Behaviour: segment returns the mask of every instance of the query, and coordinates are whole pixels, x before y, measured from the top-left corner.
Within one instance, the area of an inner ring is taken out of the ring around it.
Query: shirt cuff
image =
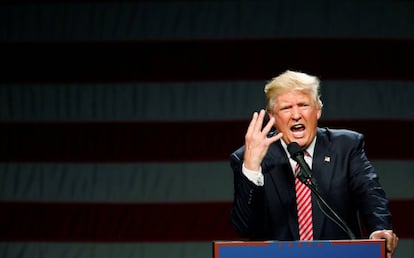
[[[256,185],[259,186],[263,186],[264,184],[264,177],[262,173],[262,168],[260,167],[259,171],[255,171],[247,169],[244,165],[244,162],[242,166],[242,171],[245,176],[252,182]]]

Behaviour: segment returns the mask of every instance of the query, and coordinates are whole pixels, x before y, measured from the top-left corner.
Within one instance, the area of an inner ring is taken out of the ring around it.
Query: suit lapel
[[[295,239],[299,239],[296,206],[296,198],[295,193],[294,178],[291,167],[288,161],[288,158],[279,141],[269,146],[268,155],[263,164],[264,171],[268,171],[268,175],[271,180],[271,185],[264,185],[269,188],[265,190],[269,193],[276,195],[282,205],[289,214],[289,227],[291,232]],[[330,143],[328,135],[323,131],[324,129],[318,128],[317,139],[312,164],[312,174],[316,181],[318,189],[324,198],[329,194],[332,180],[334,176],[334,167],[336,158],[336,154],[330,150]],[[313,213],[314,235],[314,239],[319,239],[321,234],[322,229],[327,218],[322,212],[318,205],[315,197],[313,197]]]
[[[318,129],[318,132],[312,164],[312,174],[316,181],[317,187],[323,198],[330,192],[331,183],[333,178],[334,172],[334,166],[336,158],[335,153],[330,150],[330,146],[329,139],[326,133],[321,132],[324,129]],[[322,212],[317,203],[317,199],[313,196],[313,213],[314,235],[314,239],[319,239],[320,235],[326,219],[326,216]]]
[[[290,231],[295,238],[298,238],[298,229],[296,208],[296,204],[295,202],[296,198],[295,193],[294,178],[293,174],[292,169],[288,161],[288,158],[280,142],[276,142],[269,147],[268,154],[269,159],[263,164],[267,168],[264,170],[269,171],[269,177],[271,180],[272,184],[268,186],[268,192],[275,191],[274,195],[275,194],[284,208],[289,214],[288,215]]]

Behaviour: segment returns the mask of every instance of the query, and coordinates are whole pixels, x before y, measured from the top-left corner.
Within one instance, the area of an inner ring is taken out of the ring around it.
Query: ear
[[[317,110],[317,120],[319,120],[321,116],[322,112],[322,109],[318,109],[320,110]]]
[[[271,112],[267,111],[266,112],[265,119],[267,123],[272,117],[274,118],[273,114]]]

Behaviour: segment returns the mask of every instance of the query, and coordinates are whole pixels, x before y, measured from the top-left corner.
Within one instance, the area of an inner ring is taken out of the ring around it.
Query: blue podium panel
[[[330,241],[245,241],[219,241],[213,242],[213,257],[216,258],[385,258],[385,240],[332,240]]]

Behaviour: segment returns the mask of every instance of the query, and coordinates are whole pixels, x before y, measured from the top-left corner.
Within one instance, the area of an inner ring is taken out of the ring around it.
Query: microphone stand
[[[325,210],[321,208],[322,212],[336,224],[343,230],[347,233],[350,238],[350,239],[355,240],[356,238],[354,234],[344,220],[342,220],[340,216],[333,210],[320,193],[315,186],[315,180],[307,173],[302,173],[303,169],[300,169],[299,173],[297,174],[297,178],[310,189],[313,194],[317,197],[318,202],[319,204],[319,200],[325,206],[334,217],[335,218],[333,218],[327,214]]]

